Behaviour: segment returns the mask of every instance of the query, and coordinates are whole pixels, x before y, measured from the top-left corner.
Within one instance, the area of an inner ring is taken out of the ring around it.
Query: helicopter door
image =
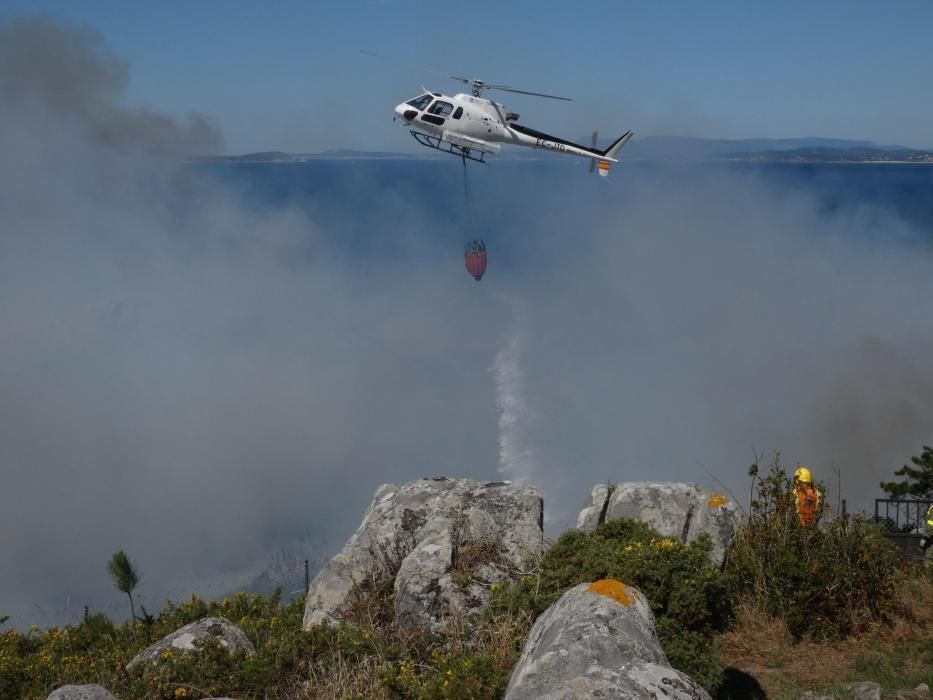
[[[421,120],[439,126],[443,125],[447,118],[453,110],[453,105],[448,102],[440,100],[436,100],[426,112],[421,116]]]

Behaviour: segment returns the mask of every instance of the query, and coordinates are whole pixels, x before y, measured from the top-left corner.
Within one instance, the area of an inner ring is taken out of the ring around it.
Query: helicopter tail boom
[[[524,145],[576,155],[594,159],[600,167],[600,175],[605,172],[604,166],[618,161],[615,157],[618,152],[632,136],[633,132],[629,130],[603,151],[594,147],[588,147],[538,131],[516,123],[510,123],[508,127],[517,142]]]

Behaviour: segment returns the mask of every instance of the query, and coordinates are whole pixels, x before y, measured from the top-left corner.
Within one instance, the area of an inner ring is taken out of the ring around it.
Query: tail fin
[[[614,159],[619,150],[625,145],[632,136],[633,132],[629,130],[619,138],[605,150],[601,152],[601,155]],[[606,160],[599,160],[597,165],[599,174],[602,178],[608,176],[610,168],[610,162]],[[591,170],[592,173],[592,165]]]
[[[603,155],[610,158],[614,158],[618,152],[628,141],[632,137],[633,133],[630,129],[606,149],[602,154]]]

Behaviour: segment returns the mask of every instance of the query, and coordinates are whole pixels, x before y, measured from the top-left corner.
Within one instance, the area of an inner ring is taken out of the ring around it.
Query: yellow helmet
[[[795,481],[803,483],[812,483],[812,476],[810,470],[806,467],[801,466],[795,471],[794,476]]]

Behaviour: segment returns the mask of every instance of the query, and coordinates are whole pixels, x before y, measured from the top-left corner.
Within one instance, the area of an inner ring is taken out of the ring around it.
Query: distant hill
[[[620,155],[625,160],[672,161],[738,160],[764,162],[892,162],[933,163],[933,150],[919,150],[897,145],[882,145],[867,141],[810,137],[778,139],[708,139],[688,137],[649,136],[628,143]],[[332,160],[357,160],[390,159],[419,160],[446,157],[442,153],[428,149],[422,151],[403,153],[339,149],[316,153],[295,154],[278,151],[272,151],[235,155],[189,158],[190,162],[292,163],[323,159]],[[562,156],[546,151],[515,147],[504,148],[496,158],[503,160],[551,160]],[[576,139],[579,144],[589,144],[589,136]],[[600,139],[600,147],[607,147],[610,142]]]
[[[915,163],[933,163],[933,152],[910,149],[887,149],[866,147],[844,148],[798,148],[786,150],[774,150],[733,154],[726,158],[763,162],[892,162]]]
[[[631,159],[658,160],[700,160],[746,158],[754,154],[786,152],[810,153],[850,152],[854,150],[905,153],[914,151],[903,146],[886,146],[867,141],[809,137],[780,139],[707,139],[683,137],[650,136],[630,143],[624,149],[624,156]]]
[[[188,158],[189,162],[224,162],[247,163],[299,163],[314,160],[361,160],[384,159],[422,159],[439,157],[444,154],[429,151],[423,154],[419,153],[401,153],[374,151],[360,151],[344,149],[338,149],[315,153],[296,154],[278,151],[258,152],[239,155],[205,156],[193,156]]]
[[[189,157],[188,161],[202,162],[292,162],[301,160],[301,156],[278,151],[269,151],[239,155],[203,156],[195,156]]]

